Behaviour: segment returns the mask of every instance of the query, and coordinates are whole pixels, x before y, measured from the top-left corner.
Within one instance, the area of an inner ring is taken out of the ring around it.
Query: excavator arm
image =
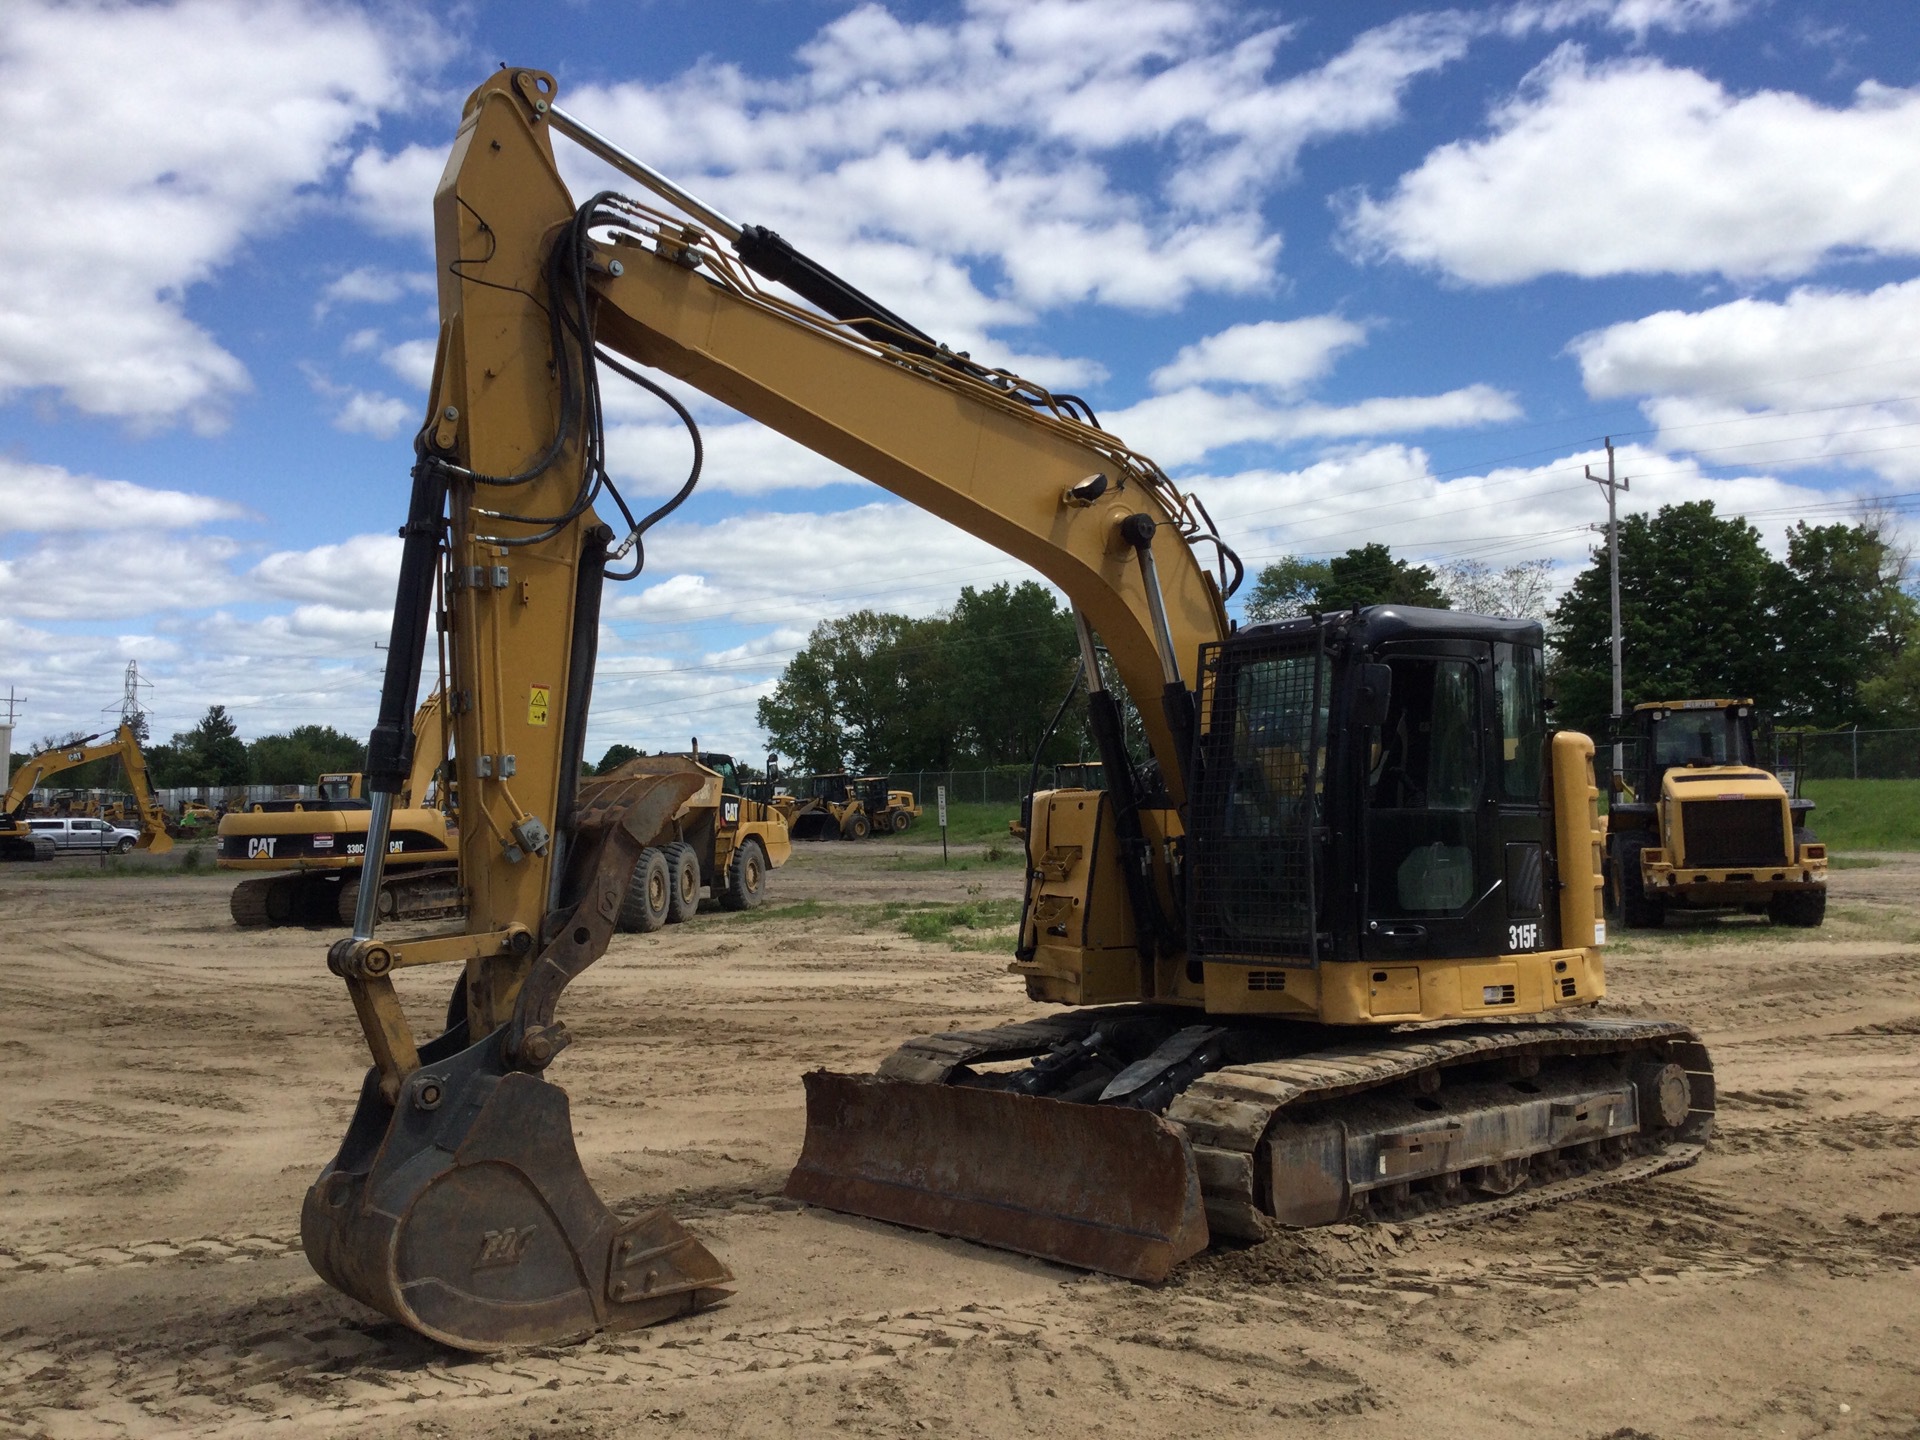
[[[153,796],[147,763],[132,727],[124,723],[105,740],[106,731],[29,757],[15,774],[0,807],[0,819],[15,824],[34,790],[53,776],[103,758],[116,758],[120,761],[141,817],[140,836],[134,848],[157,854],[169,852],[174,844],[167,832],[164,812]]]

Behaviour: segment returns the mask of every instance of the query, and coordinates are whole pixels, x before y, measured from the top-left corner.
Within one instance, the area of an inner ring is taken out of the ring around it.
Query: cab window
[[[1495,643],[1493,648],[1496,703],[1499,711],[1501,795],[1505,801],[1517,803],[1536,802],[1541,798],[1544,730],[1541,702],[1541,654],[1534,647]]]
[[[1395,657],[1388,715],[1378,734],[1369,775],[1368,859],[1370,912],[1379,916],[1432,916],[1464,912],[1478,892],[1474,852],[1475,814],[1485,787],[1478,668],[1466,659]]]

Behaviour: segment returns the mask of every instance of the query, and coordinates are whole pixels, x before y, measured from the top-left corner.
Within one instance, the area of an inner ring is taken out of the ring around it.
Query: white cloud
[[[390,155],[376,146],[367,147],[354,157],[347,173],[347,195],[360,221],[379,233],[421,240],[430,248],[433,242],[432,200],[447,162],[447,146],[414,144]]]
[[[1394,444],[1362,448],[1289,471],[1262,470],[1182,481],[1198,493],[1252,572],[1284,552],[1324,558],[1373,541],[1389,545],[1398,555],[1425,563],[1478,558],[1497,565],[1544,557],[1560,567],[1555,589],[1568,584],[1596,541],[1587,522],[1605,513],[1583,468],[1606,463],[1604,451],[1578,451],[1535,467],[1497,467],[1481,474],[1438,477],[1423,449]],[[1722,514],[1748,515],[1774,550],[1784,554],[1786,530],[1811,511],[1843,518],[1846,495],[1793,484],[1762,472],[1716,478],[1691,461],[1646,446],[1624,445],[1615,458],[1637,481],[1621,502],[1624,513],[1642,513],[1684,501],[1711,500]]]
[[[437,352],[437,343],[430,339],[416,339],[400,343],[386,350],[381,357],[384,364],[398,377],[419,391],[425,392],[430,385]]]
[[[1103,424],[1130,445],[1167,466],[1189,465],[1215,450],[1250,442],[1277,444],[1472,427],[1516,418],[1521,412],[1511,394],[1478,383],[1438,395],[1372,398],[1348,405],[1274,405],[1249,392],[1222,394],[1194,388],[1158,395],[1103,417]]]
[[[1737,21],[1753,8],[1753,0],[1525,0],[1506,11],[1500,26],[1507,34],[1522,35],[1538,30],[1558,30],[1595,22],[1644,40],[1650,31],[1661,30],[1675,33],[1722,28]]]
[[[0,57],[0,173],[6,174],[9,224],[0,228],[0,268],[9,278],[0,302],[0,396],[46,388],[80,411],[153,427],[184,418],[202,430],[218,429],[230,400],[250,387],[244,366],[185,312],[188,289],[211,279],[247,241],[286,222],[310,187],[344,159],[349,137],[409,90],[407,67],[427,33],[316,0],[186,0],[154,5],[11,0]]]
[[[866,3],[825,26],[798,52],[796,71],[778,80],[703,61],[662,84],[587,86],[562,96],[565,105],[607,135],[646,137],[648,159],[738,218],[770,226],[955,347],[1000,360],[1009,347],[990,337],[1052,308],[1089,302],[1140,310],[1172,309],[1197,293],[1256,295],[1272,287],[1282,239],[1260,217],[1263,188],[1290,175],[1300,150],[1318,140],[1395,123],[1408,84],[1461,56],[1480,23],[1451,12],[1403,17],[1362,33],[1340,54],[1289,73],[1282,68],[1290,26],[1248,31],[1243,11],[1220,0],[970,0],[955,19],[913,21]],[[405,163],[425,171],[426,157],[363,155],[354,183],[391,224],[389,176]],[[606,177],[600,165],[561,145],[560,164],[578,194]],[[1047,365],[1049,383],[1082,384],[1098,367],[1075,360]]]
[[[402,272],[370,265],[357,267],[344,273],[326,285],[316,306],[316,318],[322,317],[335,306],[343,304],[388,304],[410,295],[431,295],[435,288],[431,274],[423,272]]]
[[[0,559],[0,612],[36,620],[98,620],[140,616],[219,604],[234,594],[235,585],[225,563],[237,553],[238,545],[223,536],[179,537],[155,532],[142,536],[135,563],[129,563],[128,541],[122,535],[89,533],[85,538],[57,535],[15,558]]]
[[[1920,480],[1920,279],[1861,293],[1800,287],[1778,302],[1746,298],[1698,312],[1668,311],[1582,335],[1569,347],[1579,359],[1588,392],[1598,399],[1641,394],[1664,449],[1693,452],[1709,462],[1778,468],[1827,465],[1869,470],[1891,480]]]
[[[700,487],[701,493],[724,492],[756,496],[782,489],[812,489],[836,483],[866,484],[864,480],[785,436],[753,421],[706,422],[701,425],[704,456]],[[692,455],[685,427],[678,423],[616,424],[607,428],[608,465],[631,503],[637,496],[663,497],[677,490],[685,478]]]
[[[403,544],[394,534],[361,534],[336,544],[324,544],[310,549],[273,552],[249,571],[250,591],[326,605],[388,597],[395,591]]]
[[[1338,316],[1324,315],[1288,321],[1265,321],[1237,325],[1182,348],[1172,362],[1152,373],[1154,388],[1164,390],[1209,382],[1258,386],[1289,393],[1327,374],[1340,354],[1365,342],[1365,327]]]
[[[155,489],[121,481],[74,474],[58,466],[0,458],[0,533],[34,531],[166,530],[192,528],[215,520],[239,518],[247,513],[241,506],[212,497],[174,490]]]
[[[331,421],[335,428],[347,433],[363,434],[381,440],[390,439],[411,422],[418,422],[420,407],[415,403],[379,393],[356,390],[349,391]]]
[[[1397,257],[1476,284],[1507,284],[1558,271],[1583,276],[1668,272],[1758,278],[1791,278],[1839,256],[1920,254],[1920,210],[1911,201],[1920,186],[1920,92],[1864,82],[1848,107],[1832,108],[1783,90],[1736,96],[1711,79],[1649,59],[1590,66],[1576,48],[1565,47],[1535,72],[1517,96],[1496,110],[1488,139],[1450,143],[1432,152],[1381,201],[1360,194],[1347,205],[1346,232],[1362,253]]]

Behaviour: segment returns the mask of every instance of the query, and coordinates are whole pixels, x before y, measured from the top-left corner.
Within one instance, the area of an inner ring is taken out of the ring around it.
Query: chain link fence
[[[1771,768],[1800,781],[1842,779],[1920,779],[1920,729],[1869,729],[1856,727],[1838,731],[1816,732],[1776,731],[1770,740]]]
[[[938,787],[944,785],[949,803],[993,803],[1018,804],[1023,798],[1030,771],[1027,765],[970,770],[927,770],[890,773],[887,778],[889,788],[911,790],[919,804],[930,805],[935,801]],[[1043,767],[1042,784],[1051,783],[1051,767]]]

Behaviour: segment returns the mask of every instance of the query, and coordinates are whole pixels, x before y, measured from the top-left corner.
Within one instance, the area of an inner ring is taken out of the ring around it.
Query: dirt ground
[[[69,1437],[273,1432],[337,1437],[854,1436],[1360,1435],[1613,1437],[1920,1435],[1920,855],[1837,872],[1829,925],[1811,933],[1729,922],[1635,938],[1610,950],[1611,1011],[1688,1019],[1711,1044],[1720,1081],[1720,1134],[1696,1168],[1478,1226],[1345,1229],[1203,1256],[1158,1291],[784,1203],[778,1191],[801,1143],[803,1070],[871,1067],[904,1035],[1031,1014],[1000,953],[908,938],[881,903],[1017,896],[1017,869],[939,871],[886,846],[811,845],[773,880],[776,910],[751,917],[709,915],[649,937],[620,937],[562,1008],[578,1041],[551,1072],[571,1092],[584,1164],[616,1210],[667,1200],[740,1276],[732,1301],[695,1319],[567,1349],[477,1359],[438,1349],[330,1290],[310,1273],[296,1239],[300,1197],[342,1133],[366,1058],[344,994],[324,966],[325,932],[236,933],[220,875],[53,878],[28,865],[0,869],[0,1436]],[[406,976],[423,1020],[443,1005],[448,975]]]

